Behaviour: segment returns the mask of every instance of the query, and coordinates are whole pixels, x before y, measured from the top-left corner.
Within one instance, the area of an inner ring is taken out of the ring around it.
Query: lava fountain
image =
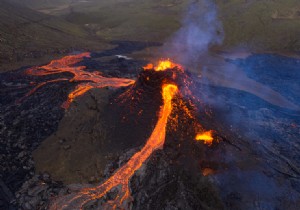
[[[157,66],[153,67],[155,66],[151,63],[150,63],[143,67],[144,70],[151,70],[160,71],[164,71],[168,69],[172,69],[176,67],[177,68],[181,70],[182,70],[182,69],[181,65],[177,64],[173,62],[169,59],[162,59],[158,62]]]
[[[163,104],[160,109],[159,118],[155,127],[152,133],[144,147],[138,152],[133,155],[127,163],[120,168],[108,179],[98,187],[84,189],[77,193],[75,193],[59,198],[51,205],[50,209],[54,210],[59,209],[82,209],[85,204],[90,201],[101,198],[114,188],[118,188],[118,193],[115,198],[116,199],[110,201],[105,204],[105,208],[110,208],[114,209],[117,207],[121,207],[126,208],[126,202],[130,196],[129,186],[129,182],[131,178],[138,169],[140,169],[143,164],[151,155],[155,151],[162,148],[164,144],[166,132],[166,126],[170,115],[172,111],[172,100],[178,91],[178,87],[173,84],[164,84],[162,88],[162,92]]]
[[[31,90],[22,98],[18,102],[22,101],[43,86],[47,84],[56,82],[65,81],[80,83],[75,88],[68,96],[68,98],[62,105],[63,108],[67,109],[74,100],[76,98],[84,94],[91,89],[95,88],[112,87],[125,87],[134,84],[134,80],[125,78],[111,78],[102,76],[100,72],[96,71],[92,72],[85,71],[86,67],[81,65],[82,66],[74,66],[85,59],[90,57],[90,53],[80,53],[82,54],[72,55],[66,56],[60,59],[51,61],[49,64],[43,66],[30,68],[25,73],[29,75],[39,76],[43,76],[56,74],[68,72],[74,75],[72,79],[62,78],[43,82],[37,85]]]

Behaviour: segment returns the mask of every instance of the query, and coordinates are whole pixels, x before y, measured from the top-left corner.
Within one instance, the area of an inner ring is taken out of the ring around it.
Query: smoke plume
[[[182,21],[182,26],[174,35],[169,41],[167,45],[168,50],[168,54],[173,58],[180,62],[182,65],[188,64],[190,66],[198,62],[198,59],[202,56],[207,53],[209,48],[214,45],[222,44],[223,38],[223,30],[222,25],[218,18],[217,8],[214,2],[210,0],[198,0],[190,2],[184,17]]]

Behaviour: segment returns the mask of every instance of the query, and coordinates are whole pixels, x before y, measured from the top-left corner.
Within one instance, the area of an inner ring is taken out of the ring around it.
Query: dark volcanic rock
[[[222,203],[217,192],[207,177],[203,177],[200,170],[196,173],[183,166],[179,157],[183,155],[175,148],[167,147],[165,149],[155,152],[147,162],[135,173],[130,182],[131,198],[128,199],[130,209],[142,210],[149,209],[166,209],[170,210],[177,209],[223,209]],[[108,178],[120,167],[129,160],[132,155],[140,149],[132,149],[125,153],[116,160],[107,165],[105,172],[105,177]],[[92,201],[85,205],[84,209],[89,210],[102,209],[105,202],[114,198],[116,194],[116,189],[114,189],[100,200]]]
[[[12,202],[19,208],[17,209],[28,210],[33,210],[31,209],[40,210],[48,209],[49,203],[54,196],[66,194],[68,190],[67,188],[62,185],[62,183],[53,181],[49,175],[49,174],[45,173],[44,174],[36,175],[34,176],[30,179],[25,182],[20,189],[16,194],[16,199]]]
[[[65,82],[52,83],[40,88],[32,95],[19,103],[15,103],[20,99],[34,87],[42,82],[63,77],[71,79],[71,75],[67,73],[44,76],[29,76],[24,73],[27,67],[14,71],[0,74],[0,178],[3,183],[0,187],[0,210],[4,205],[6,209],[13,196],[6,196],[9,194],[14,194],[21,186],[24,181],[30,178],[34,175],[34,164],[31,154],[33,150],[37,148],[44,139],[53,134],[64,114],[64,110],[61,108],[61,104],[66,100],[68,93],[78,84]],[[128,61],[120,60],[116,60],[104,62],[88,60],[83,65],[87,67],[87,71],[92,71],[105,68],[104,75],[115,76],[131,77],[136,73],[136,69],[140,67],[142,62],[132,60]],[[157,45],[157,43],[127,42],[114,42],[116,48],[101,52],[92,54],[92,58],[100,58],[106,56],[113,56],[117,54],[130,53],[150,46]],[[71,150],[70,146],[64,145],[64,150]],[[130,71],[127,68],[132,65],[136,67]]]
[[[131,187],[133,199],[133,209],[166,209],[170,210],[177,209],[223,209],[222,204],[217,193],[208,179],[202,176],[201,173],[195,174],[187,170],[181,165],[173,164],[166,152],[160,151],[155,154],[143,169],[138,172],[133,178],[131,182]]]
[[[46,78],[36,78],[25,76],[20,69],[19,71],[5,73],[0,75],[1,78],[0,107],[1,112],[0,117],[0,166],[1,170],[0,177],[10,191],[14,194],[21,186],[23,182],[31,177],[34,173],[34,164],[31,153],[41,142],[45,138],[55,131],[59,121],[62,117],[64,112],[60,106],[67,94],[69,86],[64,89],[60,87],[67,84],[60,83],[58,84],[50,84],[49,86],[41,88],[37,93],[25,100],[20,104],[15,102],[27,93],[31,88],[30,82],[34,81],[37,82]],[[59,88],[59,92],[55,89]]]

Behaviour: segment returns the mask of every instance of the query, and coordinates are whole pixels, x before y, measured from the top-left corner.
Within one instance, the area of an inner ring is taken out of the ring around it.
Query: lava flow
[[[75,98],[85,93],[92,88],[100,88],[108,86],[119,87],[133,85],[123,95],[127,99],[131,99],[141,91],[147,94],[147,88],[153,90],[157,93],[158,88],[162,88],[161,94],[163,99],[156,125],[152,133],[144,146],[140,151],[136,153],[108,179],[98,186],[84,189],[58,198],[51,204],[50,209],[83,209],[84,205],[91,201],[102,198],[110,192],[117,192],[116,196],[103,204],[103,208],[108,209],[115,209],[118,207],[128,209],[131,197],[130,193],[129,184],[130,180],[136,171],[140,169],[153,153],[155,151],[162,148],[165,142],[166,130],[168,122],[170,123],[170,128],[174,127],[173,122],[177,115],[171,116],[172,110],[181,110],[190,118],[195,119],[182,99],[173,98],[179,91],[179,87],[182,93],[187,89],[190,83],[189,78],[181,66],[168,60],[161,60],[158,65],[148,64],[139,75],[137,81],[124,78],[110,78],[104,77],[98,72],[91,72],[85,71],[86,67],[81,65],[75,65],[87,58],[91,56],[88,52],[77,55],[70,55],[58,60],[54,60],[49,64],[44,66],[28,69],[26,74],[39,76],[50,75],[69,72],[74,75],[72,79],[63,78],[42,82],[25,95],[26,98],[45,84],[62,81],[80,82],[70,94],[62,106],[66,109]],[[206,144],[213,140],[206,137],[211,137],[211,133],[204,133],[197,137],[196,140],[204,140]],[[197,130],[203,130],[199,123]]]
[[[73,66],[76,64],[84,60],[84,58],[89,58],[91,53],[80,53],[82,54],[72,55],[66,56],[58,60],[55,60],[46,65],[38,67],[33,67],[25,72],[29,75],[42,76],[68,72],[75,76],[71,79],[64,78],[47,81],[39,84],[25,95],[24,97],[19,100],[20,101],[31,95],[38,89],[47,84],[62,81],[77,82],[83,82],[76,86],[75,90],[71,92],[68,96],[68,98],[62,105],[63,108],[67,109],[74,100],[76,98],[82,95],[91,89],[96,88],[101,88],[109,86],[112,87],[123,87],[131,85],[134,83],[134,80],[125,78],[110,78],[102,76],[99,72],[91,72],[85,71],[86,67],[84,66]]]
[[[214,140],[212,135],[213,131],[209,130],[211,131],[207,131],[202,133],[197,134],[195,138],[198,141],[203,141],[205,145],[206,144],[210,146],[212,145],[213,140]]]
[[[77,193],[71,194],[64,197],[58,198],[52,205],[49,209],[82,209],[83,205],[92,200],[99,199],[105,195],[114,188],[118,187],[118,193],[114,200],[107,202],[105,208],[110,208],[114,209],[117,207],[122,207],[126,208],[126,202],[130,196],[129,186],[129,182],[131,178],[134,174],[152,154],[155,151],[162,148],[164,144],[166,132],[166,126],[170,115],[172,111],[172,100],[175,95],[178,91],[177,86],[172,84],[164,84],[162,88],[163,106],[161,107],[158,121],[152,133],[145,146],[138,152],[133,155],[129,161],[115,172],[112,176],[99,186],[94,188],[88,188],[84,189]]]

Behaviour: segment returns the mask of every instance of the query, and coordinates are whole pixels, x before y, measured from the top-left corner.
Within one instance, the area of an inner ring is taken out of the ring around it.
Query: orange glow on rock
[[[74,99],[84,94],[88,91],[94,87],[88,84],[81,84],[77,86],[75,90],[68,95],[68,99],[62,104],[62,108],[66,109],[69,108],[70,104],[74,101]]]
[[[165,140],[166,130],[166,126],[173,107],[172,104],[172,100],[174,96],[178,91],[177,86],[172,84],[165,84],[162,88],[162,92],[163,104],[161,107],[158,121],[151,135],[143,148],[132,156],[129,161],[120,168],[109,178],[105,182],[98,186],[93,188],[86,188],[82,190],[77,193],[75,193],[61,197],[54,202],[49,209],[55,210],[56,209],[82,209],[85,204],[90,201],[101,198],[105,195],[110,191],[118,186],[118,193],[114,200],[109,201],[105,204],[104,208],[115,209],[118,207],[122,209],[126,209],[126,201],[128,201],[130,197],[129,184],[130,179],[138,169],[140,169],[143,164],[151,155],[155,151],[162,148],[164,144]]]
[[[112,87],[123,87],[128,86],[134,84],[135,80],[124,78],[111,78],[102,76],[100,72],[96,71],[93,72],[85,71],[86,67],[84,66],[74,66],[85,58],[89,58],[91,54],[86,52],[76,55],[72,55],[66,56],[60,59],[51,61],[49,64],[43,66],[30,68],[25,72],[30,75],[41,76],[56,74],[68,72],[74,75],[73,78],[69,79],[65,78],[43,82],[39,84],[25,95],[20,101],[29,96],[33,94],[36,90],[49,83],[61,81],[68,81],[74,83],[74,82],[81,83],[76,86],[75,90],[71,92],[68,96],[68,98],[62,105],[63,108],[67,109],[74,100],[78,97],[84,94],[91,89],[95,88]]]
[[[142,68],[145,70],[152,70],[154,68],[153,64],[150,63],[148,64]]]
[[[206,144],[210,146],[212,145],[213,139],[213,131],[211,130],[209,131],[205,131],[207,132],[200,133],[196,135],[195,140],[200,141],[204,141],[204,144]]]
[[[161,60],[157,66],[155,68],[156,71],[164,71],[168,69],[169,69],[173,68],[177,65],[175,64],[168,59],[166,60]]]
[[[201,170],[203,171],[202,172],[203,176],[207,176],[215,174],[215,171],[213,169],[209,168],[205,168]]]
[[[160,60],[157,66],[154,67],[154,65],[150,63],[143,67],[144,70],[152,70],[154,69],[156,71],[164,71],[168,69],[171,69],[177,67],[180,69],[182,69],[182,67],[180,65],[173,62],[169,59],[162,59],[164,60]]]

